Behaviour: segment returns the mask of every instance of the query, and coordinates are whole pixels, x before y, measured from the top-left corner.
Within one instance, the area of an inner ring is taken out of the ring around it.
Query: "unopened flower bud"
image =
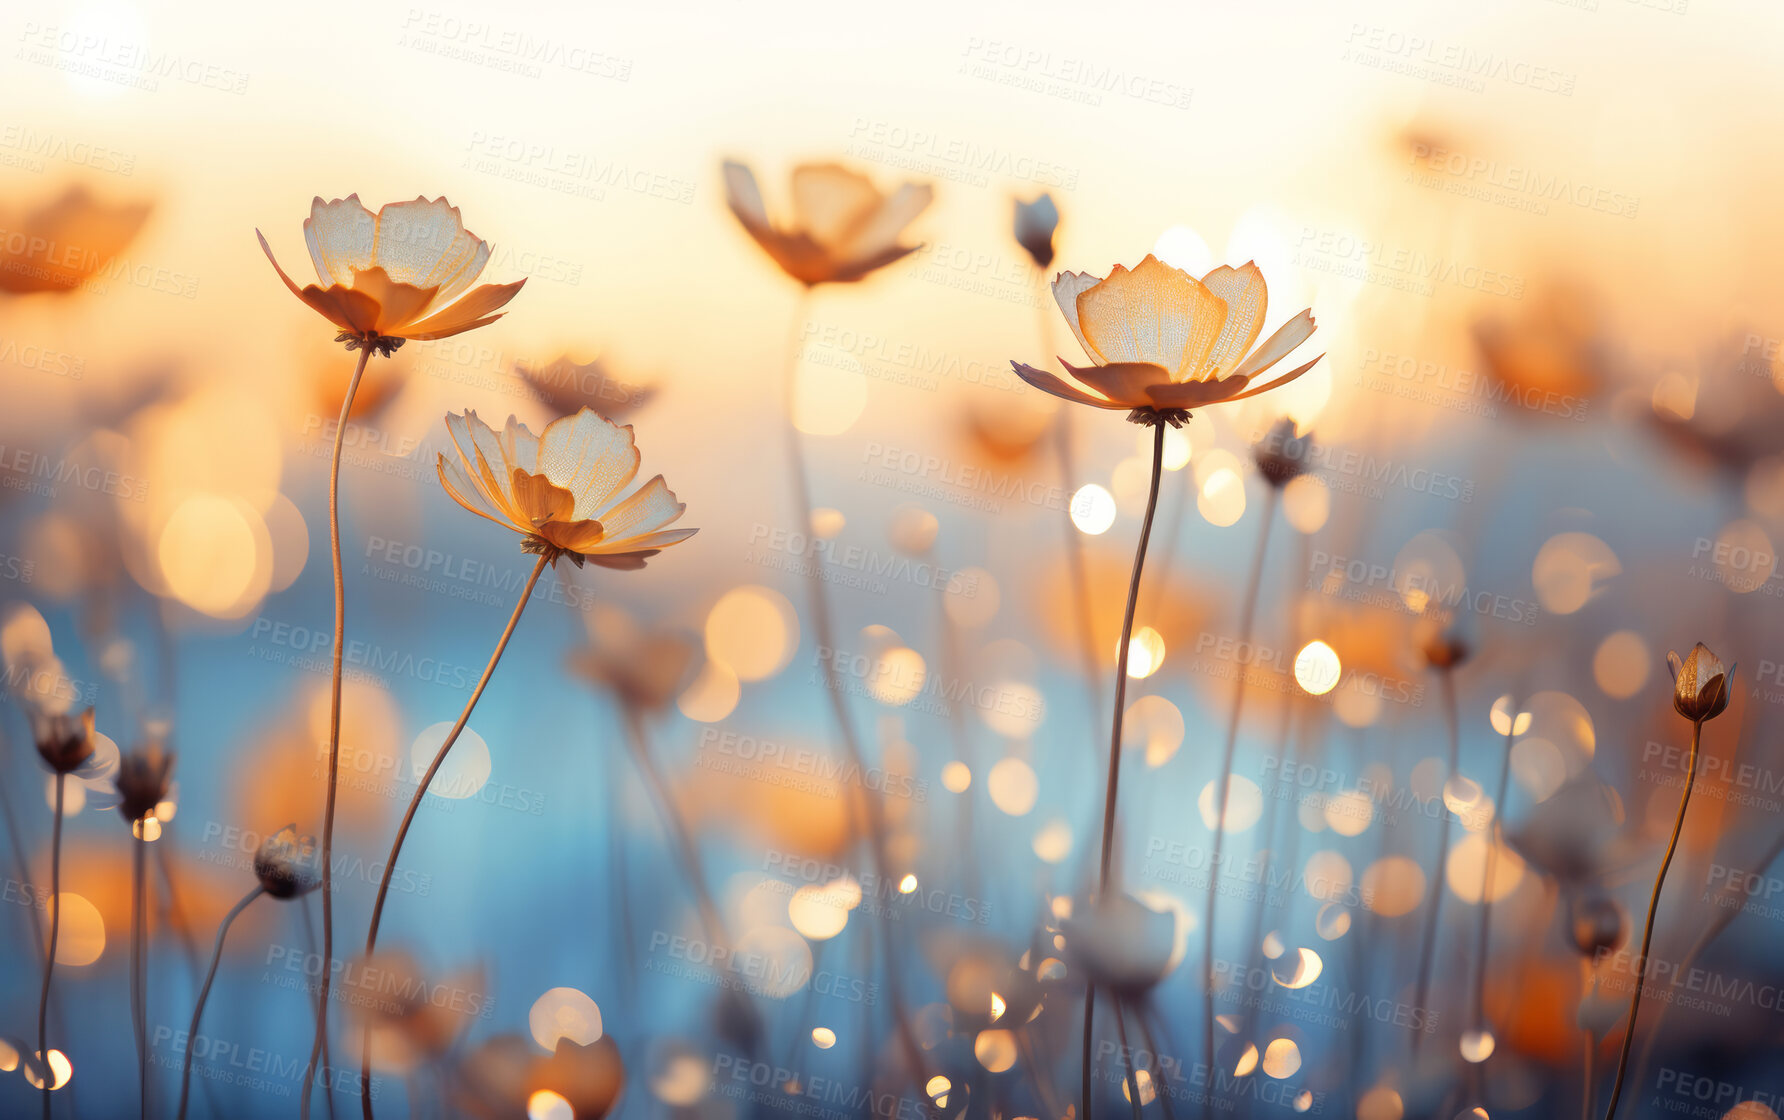
[[[1675,682],[1674,705],[1679,714],[1694,722],[1701,722],[1714,718],[1726,709],[1729,698],[1728,681],[1733,669],[1725,670],[1718,657],[1700,642],[1682,659],[1674,652],[1668,652],[1668,662]]]
[[[294,825],[287,825],[261,843],[254,856],[254,870],[262,886],[271,897],[286,899],[296,897],[315,889],[320,883],[320,867],[318,854],[313,837],[297,837]]]
[[[1616,901],[1604,895],[1593,894],[1580,897],[1572,907],[1572,936],[1576,951],[1589,958],[1595,958],[1621,944],[1625,937],[1627,925],[1623,909]]]
[[[1032,203],[1017,201],[1015,205],[1014,235],[1019,244],[1028,252],[1038,268],[1045,269],[1051,265],[1055,255],[1053,240],[1059,219],[1058,209],[1049,194],[1043,193]]]
[[[36,722],[35,733],[36,745],[40,755],[53,771],[64,774],[77,770],[95,752],[95,710],[89,707],[77,717],[72,718],[65,714],[43,716]]]
[[[1285,417],[1278,420],[1264,436],[1253,447],[1253,457],[1263,477],[1274,487],[1281,488],[1306,471],[1312,447],[1311,432],[1297,436],[1296,424],[1289,418]]]
[[[119,809],[127,822],[135,823],[155,814],[160,804],[168,799],[174,756],[159,743],[153,743],[123,757],[114,781],[120,798]]]

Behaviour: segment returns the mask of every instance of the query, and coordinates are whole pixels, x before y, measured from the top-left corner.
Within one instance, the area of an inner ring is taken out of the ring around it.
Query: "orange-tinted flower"
[[[1237,269],[1221,266],[1198,280],[1149,256],[1131,271],[1118,265],[1105,280],[1087,273],[1063,272],[1053,281],[1053,293],[1066,320],[1094,364],[1082,368],[1060,360],[1078,383],[1016,362],[1013,368],[1030,385],[1066,400],[1102,408],[1135,410],[1134,420],[1154,415],[1178,424],[1191,408],[1253,396],[1298,378],[1318,361],[1319,357],[1263,385],[1250,388],[1250,382],[1284,358],[1315,330],[1310,310],[1302,311],[1253,351],[1265,318],[1267,294],[1262,274],[1252,262]]]
[[[566,354],[547,364],[539,364],[523,361],[516,363],[515,370],[536,396],[557,414],[566,415],[587,407],[613,420],[643,406],[653,394],[653,388],[620,380],[611,373],[600,358],[581,364]]]
[[[279,266],[264,236],[257,232],[262,248],[289,289],[358,344],[377,344],[387,352],[406,339],[425,340],[447,337],[493,322],[526,281],[483,285],[467,291],[486,265],[491,247],[464,229],[458,209],[441,199],[387,204],[375,215],[361,204],[356,194],[326,203],[317,196],[304,229],[314,267],[322,284],[299,288]]]
[[[691,537],[696,529],[665,529],[686,510],[658,475],[629,495],[621,496],[636,476],[640,460],[630,425],[618,425],[586,407],[573,416],[557,419],[536,436],[512,416],[499,435],[471,411],[446,416],[447,426],[458,454],[456,463],[441,453],[438,462],[439,477],[448,494],[465,508],[524,535],[526,551],[569,556],[579,567],[587,560],[609,568],[637,568],[663,548]]]
[[[19,215],[0,212],[0,290],[14,293],[65,292],[78,287],[106,265],[134,238],[151,210],[146,202],[112,207],[97,201],[84,187],[73,185],[54,201]]]
[[[902,230],[927,207],[934,195],[930,186],[906,182],[888,198],[867,177],[836,164],[806,164],[795,168],[792,177],[792,222],[786,226],[771,221],[752,171],[743,164],[728,160],[723,166],[728,204],[748,232],[788,275],[808,286],[856,281],[916,250],[917,246],[900,244]]]

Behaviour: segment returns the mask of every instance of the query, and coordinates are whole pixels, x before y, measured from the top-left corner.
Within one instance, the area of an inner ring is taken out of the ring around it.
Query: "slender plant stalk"
[[[547,551],[541,553],[524,586],[522,592],[481,676],[460,715],[436,753],[411,798],[385,861],[368,929],[365,953],[369,958],[375,950],[383,910],[401,849],[420,805],[432,781],[466,725],[503,654],[540,577],[553,558],[553,554]],[[363,1044],[359,1087],[365,1120],[372,1120],[373,1112],[369,1083],[370,1074],[371,1032],[367,1030]]]
[[[1740,887],[1732,884],[1723,888],[1716,902],[1716,914],[1688,952],[1681,958],[1680,965],[1669,985],[1676,986],[1677,976],[1690,975],[1693,966],[1702,954],[1742,912]],[[1634,1068],[1638,1076],[1646,1069],[1672,1001],[1663,1001],[1656,1011],[1650,1033],[1644,1040]],[[1784,831],[1780,831],[1766,852],[1751,868],[1754,873],[1764,872],[1784,851]]]
[[[1413,1010],[1422,1012],[1427,1007],[1436,938],[1444,893],[1444,878],[1450,839],[1450,814],[1445,795],[1448,783],[1456,776],[1459,766],[1459,718],[1453,670],[1443,666],[1438,672],[1448,734],[1448,763],[1444,785],[1439,791],[1440,816],[1438,841],[1429,878],[1431,886],[1431,902],[1426,914],[1421,938]],[[1422,1023],[1415,1018],[1411,1051],[1416,1059],[1425,1033]],[[1493,845],[1489,835],[1488,858],[1492,855]]]
[[[264,893],[264,886],[256,885],[234,905],[221,921],[210,963],[198,995],[187,1036],[182,1068],[180,1097],[177,1116],[179,1120],[185,1120],[188,1103],[193,1050],[198,1041],[201,1018],[219,965],[227,934],[232,924],[244,910]]]
[[[1592,1120],[1595,1100],[1594,1070],[1599,1038],[1595,1032],[1589,1028],[1585,1031],[1586,1041],[1583,1058],[1582,1120]],[[1592,962],[1588,961],[1583,965],[1590,976],[1584,999],[1589,1002],[1596,994],[1598,978],[1597,969]]]
[[[301,1093],[300,1119],[308,1120],[312,1091],[327,1029],[333,968],[332,877],[332,836],[336,806],[342,706],[345,611],[344,580],[339,513],[339,478],[345,434],[356,392],[373,351],[372,345],[363,346],[342,401],[333,442],[330,470],[328,508],[334,600],[334,624],[330,692],[330,720],[328,766],[321,848],[322,937],[323,942],[320,1009]],[[325,1081],[328,1073],[325,1066],[322,1071]]]
[[[1235,667],[1234,684],[1223,750],[1219,783],[1216,791],[1214,841],[1210,863],[1201,982],[1203,986],[1203,1041],[1204,1071],[1211,1079],[1215,1055],[1213,973],[1221,858],[1224,846],[1225,822],[1238,731],[1241,721],[1245,688],[1245,667],[1243,658],[1250,647],[1262,575],[1279,494],[1276,486],[1268,486],[1262,514],[1263,520],[1248,579],[1247,589],[1242,608],[1239,641],[1240,663]]]
[[[1121,998],[1117,995],[1113,1000],[1119,1040],[1123,1055],[1124,1076],[1131,1108],[1131,1113],[1134,1120],[1140,1120],[1142,1103],[1134,1065],[1133,1055],[1128,1039]]]
[[[1636,981],[1611,1096],[1604,1120],[1613,1120],[1620,1098],[1631,1046],[1636,1029],[1656,911],[1666,875],[1677,848],[1695,778],[1700,745],[1702,720],[1694,720],[1686,781],[1670,840],[1653,888],[1645,922],[1642,944],[1636,967]]]
[[[676,804],[667,781],[653,755],[643,715],[633,703],[622,701],[634,758],[650,789],[664,822],[675,842],[676,850],[696,902],[707,937],[715,945],[729,951],[731,947],[730,935],[722,914],[706,883],[698,848],[692,833]]]
[[[880,883],[890,882],[891,865],[884,846],[883,824],[874,793],[865,787],[866,762],[853,728],[834,657],[822,655],[825,649],[835,650],[834,627],[822,577],[823,557],[815,553],[807,581],[813,625],[821,648],[819,659],[833,718],[856,776],[854,784],[870,854]],[[783,396],[789,464],[802,533],[811,532],[813,508],[800,434],[794,422],[799,351],[798,340],[812,289],[803,288],[790,324],[783,384]],[[896,985],[888,985],[890,1008],[904,1057],[921,1090],[928,1080],[922,1049],[911,1024],[901,991]],[[925,1088],[922,1100],[931,1100]],[[888,956],[892,948],[888,937]],[[928,1110],[935,1111],[932,1101]]]
[[[38,1057],[41,1063],[40,1074],[42,1078],[42,1117],[47,1120],[51,1117],[54,1076],[47,1045],[47,1010],[59,930],[60,848],[63,818],[66,774],[59,771],[56,775],[51,856],[50,932],[48,937],[38,1014]]]
[[[300,899],[307,952],[313,955],[318,952],[318,939],[315,931],[310,896],[306,893]],[[332,1061],[329,1041],[325,1036],[321,1055],[323,1068],[332,1069]],[[332,1090],[324,1093],[328,1117],[333,1120],[336,1114],[335,1095]],[[209,1087],[211,1082],[207,1079],[204,1083],[208,1102],[210,1098]],[[216,1111],[212,1101],[212,1110]]]
[[[1482,879],[1483,889],[1481,908],[1478,920],[1477,949],[1473,990],[1474,1025],[1482,1030],[1486,1027],[1485,1001],[1485,982],[1489,950],[1490,922],[1499,843],[1503,828],[1506,800],[1509,794],[1510,756],[1516,733],[1517,706],[1514,702],[1505,739],[1505,744],[1494,802],[1494,815],[1483,861]]]
[[[144,973],[145,939],[145,865],[147,842],[136,835],[133,839],[133,887],[131,953],[131,999],[134,1031],[138,1057],[140,1115],[146,1120],[148,1113],[146,1023],[146,986]],[[133,827],[133,832],[142,825],[138,821]]]
[[[1112,860],[1122,745],[1122,732],[1130,642],[1145,557],[1155,515],[1161,476],[1165,420],[1154,416],[1154,437],[1148,497],[1134,558],[1118,647],[1108,773],[1105,787],[1097,895],[1097,904],[1106,904]],[[1081,1111],[1085,1120],[1092,1116],[1092,1069],[1090,1056],[1094,1022],[1095,984],[1087,984],[1082,1044]],[[1129,1088],[1138,1108],[1137,1088]],[[1133,1080],[1131,1067],[1128,1072],[1130,1087]]]

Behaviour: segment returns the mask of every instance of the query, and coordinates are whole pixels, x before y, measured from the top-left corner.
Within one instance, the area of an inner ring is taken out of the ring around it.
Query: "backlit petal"
[[[1013,368],[1024,381],[1035,388],[1066,400],[1102,408],[1115,408],[1128,407],[1093,394],[1070,384],[1053,373],[1022,364],[1012,362]]]
[[[421,288],[410,284],[393,281],[384,269],[375,267],[368,270],[356,269],[352,271],[352,289],[376,301],[380,308],[375,329],[380,333],[393,334],[423,312],[436,297],[436,288]]]
[[[386,204],[378,213],[374,254],[375,262],[396,281],[423,288],[438,287],[442,303],[472,284],[488,257],[488,246],[464,229],[459,210],[442,198],[430,201],[421,196],[412,201]]]
[[[517,468],[511,468],[509,482],[516,510],[529,524],[536,525],[568,519],[575,508],[575,498],[571,491],[555,484],[545,476]]]
[[[1252,261],[1237,269],[1222,266],[1211,271],[1202,279],[1202,284],[1227,304],[1228,314],[1225,324],[1200,369],[1192,370],[1190,376],[1198,378],[1217,378],[1233,370],[1255,343],[1261,331],[1267,308],[1267,289],[1262,273]]]
[[[843,251],[848,256],[854,258],[875,257],[896,246],[904,230],[933,200],[933,189],[925,184],[906,183],[880,205],[853,233]]]
[[[1052,285],[1052,291],[1059,309],[1088,357],[1095,361],[1103,360],[1086,339],[1080,327],[1077,301],[1080,294],[1101,282],[1101,278],[1088,273],[1066,271],[1058,274]]]
[[[1316,324],[1308,308],[1283,325],[1260,347],[1237,366],[1233,372],[1240,376],[1254,377],[1273,366],[1313,333]]]
[[[1157,364],[1145,362],[1119,362],[1081,367],[1066,364],[1066,368],[1074,377],[1110,400],[1131,407],[1146,406],[1150,400],[1146,392],[1151,386],[1171,383],[1171,371]]]
[[[455,303],[427,318],[411,324],[402,331],[402,337],[419,340],[440,338],[459,333],[487,323],[498,317],[490,314],[508,303],[527,281],[523,279],[512,283],[483,285],[471,291]]]
[[[686,508],[668,488],[662,476],[658,474],[637,491],[605,512],[600,519],[606,532],[606,539],[600,551],[613,551],[624,545],[628,538],[659,530],[681,516]]]
[[[1243,391],[1228,399],[1236,400],[1254,396],[1286,384],[1298,378],[1308,371],[1324,357],[1323,353],[1314,359],[1267,383]]]
[[[325,203],[319,196],[313,199],[311,216],[304,222],[304,231],[313,263],[322,284],[350,285],[354,268],[366,269],[374,266],[377,217],[360,203],[356,193]]]
[[[1088,289],[1078,296],[1079,327],[1086,339],[1106,362],[1148,362],[1164,367],[1174,375],[1199,368],[1223,327],[1227,316],[1226,304],[1195,279],[1149,255],[1132,271],[1117,266],[1103,282]]]
[[[870,220],[882,203],[882,195],[869,179],[858,173],[836,164],[806,164],[795,168],[792,177],[792,193],[794,228],[806,232],[815,240],[828,248],[839,248]]]
[[[541,435],[538,456],[539,471],[576,496],[575,517],[608,520],[604,510],[615,494],[635,478],[640,459],[630,426],[617,425],[593,410],[585,407],[576,414],[553,421]],[[609,535],[616,531],[608,524]]]

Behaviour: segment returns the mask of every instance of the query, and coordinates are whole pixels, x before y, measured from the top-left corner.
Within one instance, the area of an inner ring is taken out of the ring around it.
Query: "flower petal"
[[[1200,370],[1192,371],[1191,377],[1216,379],[1233,370],[1255,343],[1263,325],[1267,307],[1267,288],[1261,272],[1252,261],[1237,269],[1222,266],[1211,271],[1201,280],[1204,285],[1228,306],[1227,320]]]
[[[517,467],[533,473],[541,473],[538,466],[538,454],[540,438],[532,433],[528,427],[511,415],[500,437],[506,463],[511,467]]]
[[[510,468],[509,487],[514,496],[515,510],[531,525],[537,526],[570,518],[575,506],[575,498],[572,492],[554,483],[544,475],[532,473],[520,468]]]
[[[865,226],[882,204],[883,196],[868,178],[839,164],[801,164],[792,173],[793,225],[827,248],[840,250],[856,232]]]
[[[537,525],[537,534],[553,545],[565,551],[583,554],[598,546],[605,536],[604,527],[600,521],[591,519],[577,520],[553,520]]]
[[[501,316],[489,314],[506,305],[527,281],[523,279],[514,283],[482,285],[466,294],[462,299],[429,317],[406,326],[401,333],[403,337],[416,340],[432,340],[463,332],[488,323]]]
[[[450,461],[442,452],[438,457],[437,469],[441,485],[452,499],[469,511],[504,527],[521,531],[526,531],[502,515],[486,498],[479,487],[468,479],[461,465]]]
[[[488,260],[489,246],[464,229],[460,212],[443,197],[432,201],[420,196],[412,201],[386,204],[378,213],[374,249],[374,261],[397,281],[423,288],[438,287],[442,303],[451,299],[474,281]]]
[[[1257,395],[1286,384],[1298,378],[1312,368],[1325,354],[1321,354],[1314,359],[1265,384],[1250,388],[1227,399],[1238,400]]]
[[[377,217],[363,206],[356,193],[324,204],[319,195],[313,199],[311,216],[304,223],[304,230],[313,264],[321,284],[351,284],[351,270],[370,268],[375,263],[374,248],[376,237]]]
[[[748,166],[736,161],[726,160],[722,167],[727,203],[734,214],[748,229],[767,228],[771,224],[756,179]]]
[[[1146,391],[1151,404],[1163,408],[1190,408],[1231,399],[1245,387],[1247,380],[1241,377],[1228,376],[1223,378],[1177,382],[1151,386]]]
[[[1086,339],[1080,327],[1077,300],[1081,293],[1102,282],[1102,278],[1083,272],[1064,271],[1058,274],[1052,284],[1052,290],[1056,303],[1074,335],[1078,340],[1088,356],[1094,361],[1103,360]]]
[[[1195,279],[1149,255],[1132,271],[1117,266],[1103,282],[1084,291],[1078,297],[1079,326],[1085,338],[1106,362],[1148,362],[1165,367],[1175,378],[1200,367],[1228,318],[1226,304]]]
[[[539,471],[575,495],[574,517],[608,520],[605,510],[615,495],[635,478],[640,459],[630,426],[617,425],[594,410],[585,408],[573,415],[554,420],[541,435],[538,452]],[[616,531],[610,523],[606,529],[610,535]]]
[[[368,270],[353,268],[351,289],[375,301],[380,306],[375,329],[382,334],[393,334],[427,309],[436,296],[436,288],[422,288],[406,283],[393,281],[383,268],[375,267]]]
[[[1064,362],[1067,369],[1075,378],[1112,401],[1130,407],[1142,407],[1149,404],[1148,390],[1150,386],[1172,384],[1171,371],[1163,366],[1148,362],[1115,362],[1106,364],[1078,367]]]
[[[1021,363],[1012,362],[1013,368],[1025,382],[1037,389],[1069,401],[1109,409],[1129,407],[1092,394],[1074,386],[1050,372],[1034,368]]]
[[[663,476],[657,475],[642,487],[604,513],[600,519],[606,532],[606,539],[596,552],[622,551],[632,547],[631,540],[642,534],[655,532],[680,517],[686,508],[667,487]]]
[[[446,421],[449,432],[464,462],[465,471],[495,508],[511,519],[518,519],[510,487],[509,468],[500,437],[470,409],[462,414],[448,414]]]
[[[904,229],[933,201],[933,189],[927,184],[905,183],[883,203],[854,231],[841,251],[849,258],[874,258],[897,246]]]
[[[1305,309],[1274,332],[1266,342],[1243,361],[1232,371],[1235,375],[1254,377],[1273,366],[1313,333],[1316,325],[1309,309]]]

